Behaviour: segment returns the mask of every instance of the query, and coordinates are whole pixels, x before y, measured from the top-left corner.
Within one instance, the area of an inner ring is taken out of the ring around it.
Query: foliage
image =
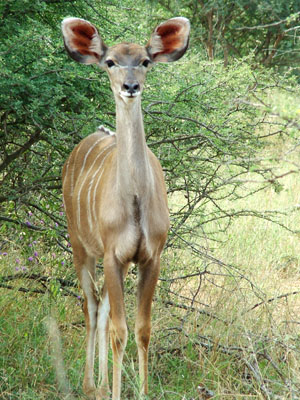
[[[206,225],[212,221],[218,221],[220,230],[225,229],[232,219],[239,215],[234,209],[234,205],[228,209],[223,208],[225,198],[232,201],[260,190],[271,184],[277,185],[273,168],[263,166],[263,159],[256,155],[266,146],[268,137],[286,133],[286,122],[277,120],[275,124],[267,115],[267,110],[261,111],[254,103],[259,97],[263,100],[266,96],[270,87],[281,87],[283,80],[274,75],[269,75],[263,70],[254,72],[243,60],[231,65],[230,69],[224,70],[221,63],[200,63],[196,55],[191,55],[178,72],[176,66],[168,68],[172,76],[172,80],[161,86],[163,90],[159,101],[152,100],[145,108],[147,121],[150,117],[159,122],[160,126],[155,125],[155,142],[150,130],[149,144],[159,153],[165,169],[170,201],[173,220],[172,231],[181,236],[190,233],[196,241],[197,231],[204,240],[211,238]],[[247,178],[249,171],[255,172],[262,183],[249,191],[243,183]],[[240,215],[254,215],[256,210],[244,210]],[[173,94],[169,86],[176,80],[176,88]],[[272,214],[265,214],[265,218],[272,218]],[[148,126],[152,127],[150,120]]]
[[[175,13],[183,11],[195,27],[194,34],[194,41],[196,45],[202,43],[209,59],[218,58],[223,58],[226,66],[229,61],[230,57],[240,57],[248,55],[253,52],[257,61],[266,65],[290,65],[299,66],[299,25],[300,17],[298,0],[268,0],[252,1],[240,0],[236,1],[230,0],[193,1],[187,0],[181,2],[160,0],[160,4],[167,10]]]

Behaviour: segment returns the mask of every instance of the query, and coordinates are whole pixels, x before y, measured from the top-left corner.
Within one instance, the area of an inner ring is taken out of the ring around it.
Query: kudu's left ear
[[[149,41],[146,46],[146,50],[154,62],[168,62],[175,61],[182,57],[186,51],[189,43],[190,23],[188,19],[183,17],[177,17],[168,20],[158,25],[152,34]]]
[[[62,22],[62,30],[65,47],[70,56],[76,61],[86,64],[100,63],[107,49],[98,32],[95,26],[86,20],[79,18],[69,18],[64,19]]]

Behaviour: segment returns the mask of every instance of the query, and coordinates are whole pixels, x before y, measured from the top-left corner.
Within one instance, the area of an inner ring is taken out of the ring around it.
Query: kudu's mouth
[[[126,91],[122,91],[122,89],[119,93],[121,97],[132,98],[139,96],[142,93],[139,91],[131,93]]]

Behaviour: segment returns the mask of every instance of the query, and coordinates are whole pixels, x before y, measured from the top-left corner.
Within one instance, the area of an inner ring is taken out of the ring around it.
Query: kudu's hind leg
[[[109,320],[110,306],[108,294],[105,282],[102,291],[102,296],[101,302],[98,307],[97,324],[98,335],[99,359],[99,373],[97,395],[97,399],[105,399],[109,398],[110,390],[109,386],[108,373],[108,361],[109,339]]]
[[[96,341],[97,317],[98,303],[96,286],[95,285],[95,268],[96,262],[95,258],[88,255],[82,246],[73,246],[73,252],[74,262],[79,280],[84,294],[84,312],[87,336],[86,337],[86,360],[83,384],[83,388],[84,392],[89,398],[94,399],[95,395],[94,368],[95,349]]]

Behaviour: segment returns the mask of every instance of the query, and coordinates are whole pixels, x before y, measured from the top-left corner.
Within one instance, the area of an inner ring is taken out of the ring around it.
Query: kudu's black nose
[[[138,82],[136,81],[132,82],[125,82],[123,85],[123,89],[128,92],[128,93],[133,94],[139,91],[140,90],[140,86]]]

